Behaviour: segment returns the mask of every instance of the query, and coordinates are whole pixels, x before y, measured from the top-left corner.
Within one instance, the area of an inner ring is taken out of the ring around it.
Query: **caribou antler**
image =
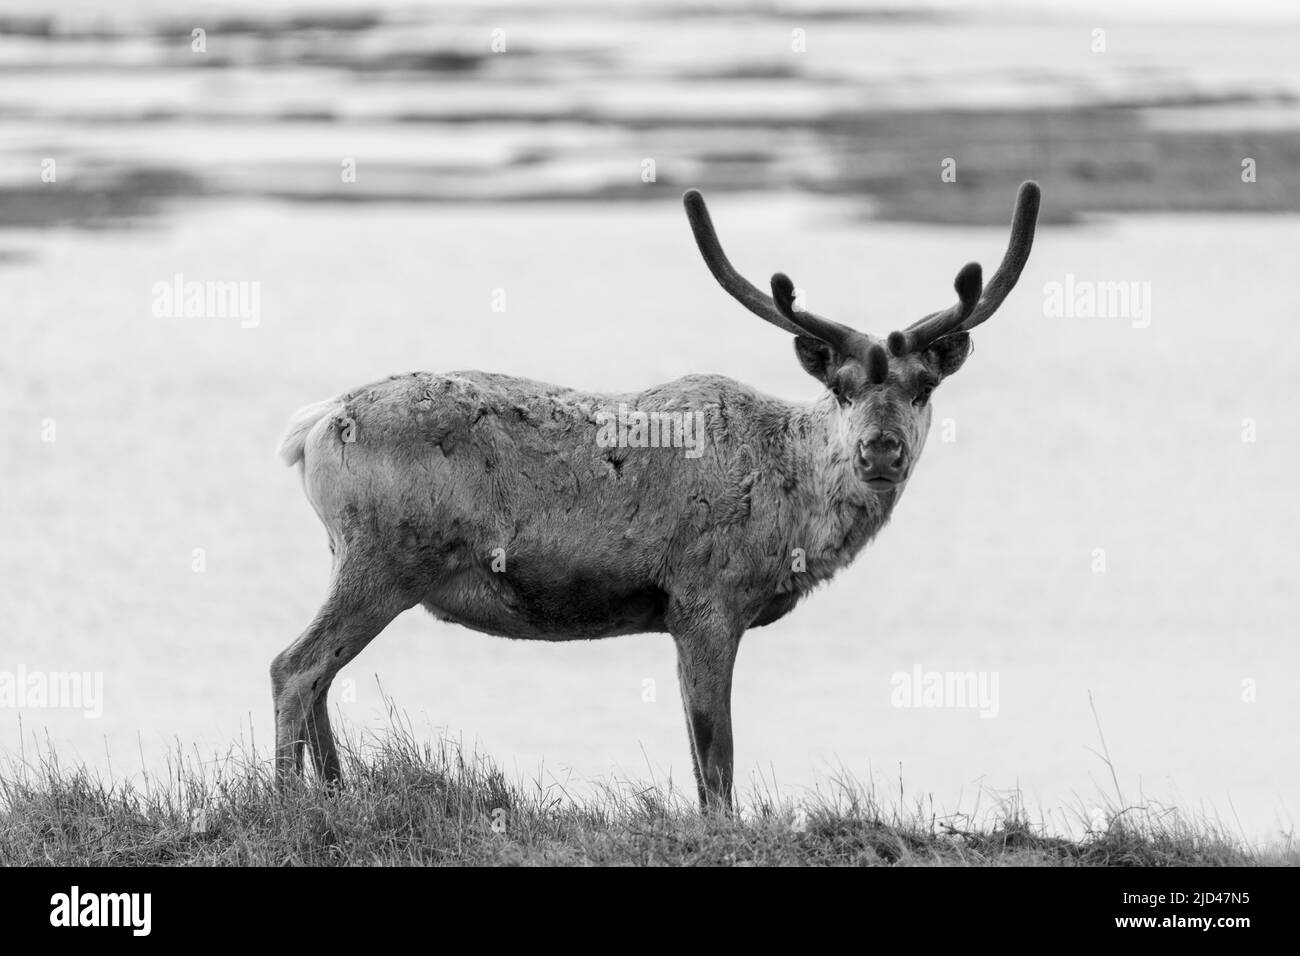
[[[724,253],[702,195],[698,190],[690,189],[684,195],[683,200],[697,245],[710,271],[725,290],[758,316],[791,334],[811,336],[830,345],[842,354],[866,360],[871,344],[867,336],[845,325],[826,319],[806,310],[794,310],[794,284],[781,272],[772,278],[773,297],[769,298],[736,271]]]
[[[983,287],[981,265],[972,262],[963,267],[956,276],[954,286],[959,298],[958,303],[945,310],[933,313],[915,323],[906,330],[892,332],[888,337],[889,350],[897,357],[912,352],[921,352],[937,339],[959,329],[964,321],[972,314],[977,305]]]
[[[722,249],[702,195],[698,190],[690,189],[682,196],[686,211],[698,247],[709,269],[722,288],[753,313],[791,334],[806,334],[800,326],[783,317],[771,298],[761,292],[734,269]]]
[[[788,321],[799,327],[800,333],[814,337],[832,346],[845,355],[863,355],[871,342],[866,336],[847,326],[821,317],[807,310],[794,310],[794,284],[786,274],[778,272],[771,279],[773,300],[781,315]]]
[[[1007,251],[985,290],[973,313],[962,324],[961,331],[968,331],[986,321],[1000,306],[1017,282],[1030,254],[1034,236],[1041,196],[1039,185],[1032,180],[1022,183],[1019,189],[1011,226],[1011,236]]]
[[[736,272],[723,251],[701,193],[692,188],[684,194],[683,200],[697,245],[709,269],[722,288],[759,317],[793,335],[809,335],[832,346],[842,354],[859,359],[865,365],[869,383],[882,383],[888,375],[888,355],[875,339],[844,325],[794,307],[794,286],[788,276],[776,272],[771,281],[773,294],[770,298]],[[904,330],[891,332],[887,339],[889,350],[896,356],[923,351],[941,337],[957,332],[968,332],[988,319],[999,307],[1016,284],[1030,254],[1040,202],[1039,184],[1028,180],[1020,185],[1013,215],[1010,241],[1005,256],[987,286],[983,286],[981,266],[972,262],[960,269],[953,284],[960,301],[946,310],[929,314]]]
[[[1013,215],[1009,245],[1001,263],[981,295],[978,286],[980,275],[978,264],[970,263],[960,271],[955,284],[961,300],[959,306],[925,317],[902,332],[892,332],[888,339],[890,350],[896,356],[923,350],[940,337],[958,331],[967,332],[987,320],[999,307],[1016,284],[1030,253],[1035,229],[1041,195],[1038,183],[1027,181],[1020,185]],[[975,301],[968,302],[968,296],[973,286]]]
[[[773,300],[783,316],[788,320],[803,327],[807,333],[831,345],[843,355],[857,357],[867,370],[867,381],[871,384],[882,384],[888,376],[888,357],[883,348],[867,336],[848,327],[822,318],[805,310],[796,312],[794,308],[794,288],[792,280],[783,273],[776,273],[772,278]]]

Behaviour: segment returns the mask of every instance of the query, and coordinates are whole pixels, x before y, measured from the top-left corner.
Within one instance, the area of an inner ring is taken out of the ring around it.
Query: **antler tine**
[[[887,340],[890,351],[896,356],[922,351],[938,338],[958,330],[977,307],[983,286],[981,265],[973,262],[964,266],[957,275],[953,284],[960,300],[948,309],[930,314],[902,331],[891,332]]]
[[[806,310],[794,311],[794,284],[786,274],[778,272],[772,278],[773,301],[784,318],[801,328],[800,334],[809,335],[831,345],[844,355],[862,357],[869,343],[864,335],[849,327],[821,317]]]
[[[697,190],[691,189],[684,192],[683,201],[696,243],[710,271],[722,288],[753,313],[793,335],[809,334],[799,324],[792,322],[782,315],[771,298],[765,295],[736,271],[723,252],[702,194]]]
[[[1016,284],[1029,256],[1033,241],[1041,196],[1040,188],[1035,181],[1029,180],[1022,183],[1019,189],[1011,226],[1011,235],[1007,251],[974,311],[961,325],[961,331],[968,331],[986,321],[999,307]]]

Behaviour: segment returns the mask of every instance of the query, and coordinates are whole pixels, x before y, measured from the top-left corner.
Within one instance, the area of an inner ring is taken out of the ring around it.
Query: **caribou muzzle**
[[[874,490],[886,490],[907,479],[910,463],[910,456],[906,445],[898,436],[887,432],[878,432],[858,444],[857,472],[860,478]]]

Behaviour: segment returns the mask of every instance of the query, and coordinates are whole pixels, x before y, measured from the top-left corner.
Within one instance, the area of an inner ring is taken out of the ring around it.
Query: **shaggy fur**
[[[921,388],[941,375],[937,353],[895,361],[893,382],[841,400],[829,393],[808,407],[787,403],[720,376],[691,376],[632,395],[599,395],[483,372],[402,374],[304,409],[293,416],[279,453],[288,464],[301,464],[306,496],[327,529],[335,559],[330,596],[310,627],[273,665],[281,766],[300,767],[304,733],[318,771],[329,779],[339,774],[324,701],[332,677],[401,611],[421,603],[437,617],[494,635],[535,640],[574,640],[651,631],[671,633],[678,640],[681,678],[694,751],[708,757],[700,771],[701,800],[729,799],[731,737],[729,711],[731,668],[741,633],[789,614],[801,597],[846,565],[884,525],[906,483],[878,493],[859,480],[859,445],[878,432],[899,434],[913,466],[929,423],[929,407],[911,404]],[[597,411],[622,404],[634,410],[704,412],[703,455],[692,460],[679,448],[599,447]],[[825,355],[819,374],[843,378],[834,357]]]

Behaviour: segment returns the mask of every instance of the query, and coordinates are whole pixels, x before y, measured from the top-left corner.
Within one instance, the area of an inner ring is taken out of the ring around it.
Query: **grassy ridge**
[[[737,818],[703,818],[685,795],[668,787],[608,782],[591,798],[577,800],[553,785],[511,783],[492,762],[446,741],[423,743],[401,728],[363,747],[349,741],[345,753],[346,788],[330,792],[304,780],[281,796],[273,790],[268,761],[240,751],[213,763],[175,756],[166,777],[146,778],[141,786],[105,781],[83,766],[63,767],[53,754],[0,771],[0,865],[682,865],[1235,865],[1297,862],[1292,847],[1263,857],[1245,848],[1214,823],[1190,821],[1176,812],[1137,808],[1110,813],[1109,825],[1077,842],[1046,834],[1014,800],[998,808],[991,823],[974,830],[966,820],[943,819],[918,809],[909,816],[885,808],[855,781],[837,780],[830,794],[816,793],[797,802],[761,794],[749,798]]]

